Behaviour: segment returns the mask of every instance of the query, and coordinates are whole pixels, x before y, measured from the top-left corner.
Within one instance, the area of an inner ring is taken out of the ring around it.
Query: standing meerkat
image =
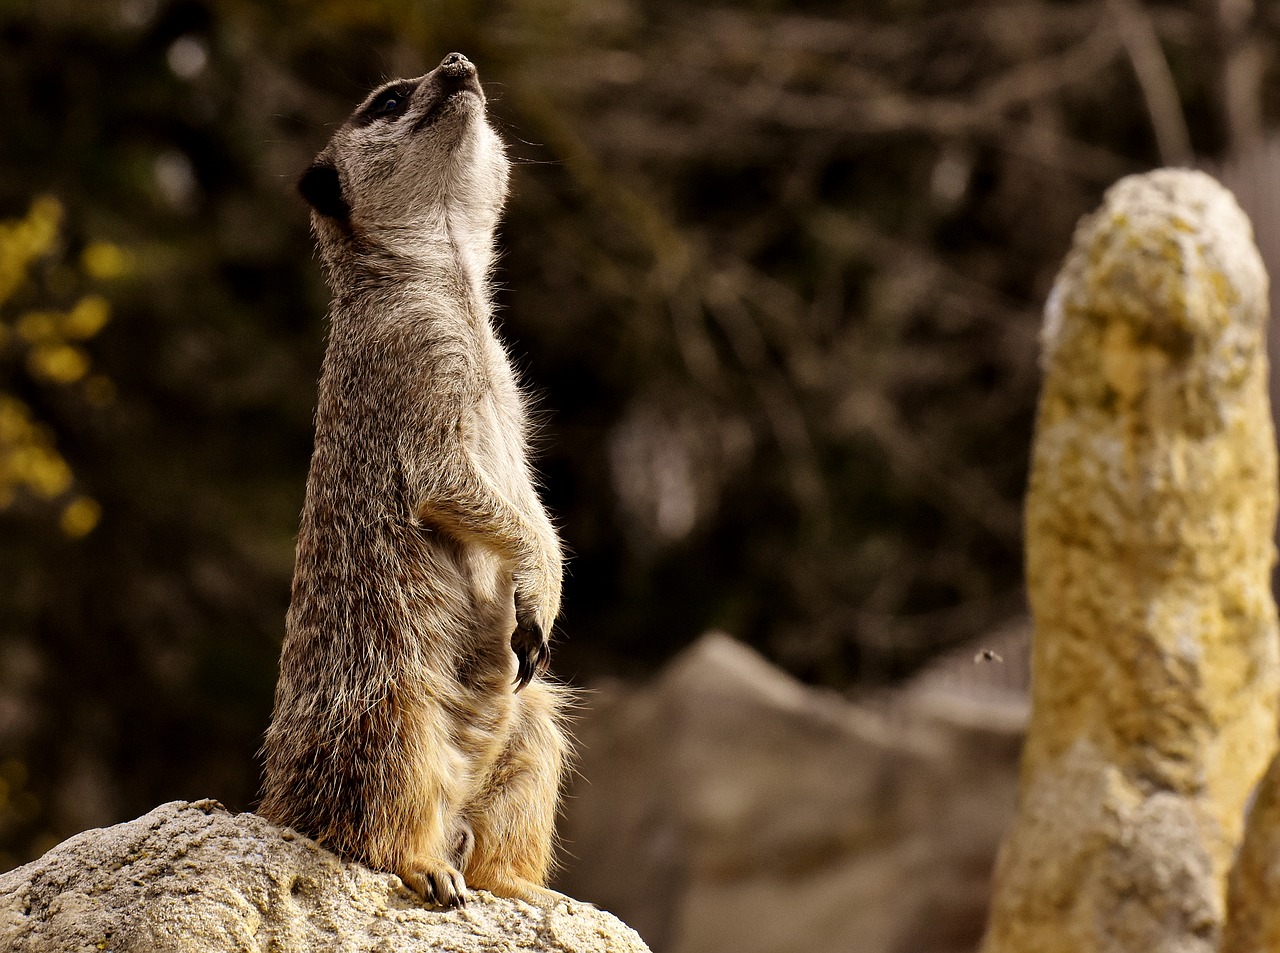
[[[493,328],[490,282],[494,233],[507,194],[508,164],[500,139],[486,120],[485,98],[472,63],[454,52],[423,78],[391,82],[373,93],[343,124],[300,181],[333,294],[328,344],[318,391],[315,443],[297,545],[297,559],[272,722],[266,736],[262,816],[312,837],[342,855],[394,873],[427,900],[446,907],[465,902],[468,884],[504,896],[544,902],[560,896],[547,889],[560,782],[568,748],[562,725],[569,690],[543,679],[561,592],[562,558],[558,537],[538,497],[528,459],[526,411],[509,359]]]

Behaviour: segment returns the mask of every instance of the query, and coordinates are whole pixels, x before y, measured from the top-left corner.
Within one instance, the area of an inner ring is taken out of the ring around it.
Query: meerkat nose
[[[462,53],[454,52],[447,55],[433,75],[437,76],[436,87],[447,93],[456,90],[469,88],[483,99],[476,68]]]
[[[475,67],[463,54],[456,52],[452,52],[446,56],[440,65],[441,69],[453,74],[471,72],[475,72]]]

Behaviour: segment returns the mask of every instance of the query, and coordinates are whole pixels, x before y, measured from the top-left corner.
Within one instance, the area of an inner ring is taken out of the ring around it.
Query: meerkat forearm
[[[417,508],[416,516],[423,522],[462,538],[478,542],[519,567],[558,572],[560,559],[559,543],[544,516],[540,522],[532,519],[506,497],[460,452],[431,484]]]
[[[414,517],[426,527],[482,545],[510,564],[516,579],[518,609],[531,609],[536,626],[547,635],[559,611],[563,556],[558,538],[522,460],[495,459],[492,465],[505,470],[502,482],[489,475],[468,446],[469,435],[483,427],[483,415],[476,411],[457,415],[457,408],[475,407],[485,373],[451,347],[448,358],[437,357],[430,368],[436,392],[450,398],[433,404],[416,425],[420,428],[419,440],[399,446],[400,461],[416,503]],[[523,433],[518,442],[523,450]]]
[[[471,540],[495,552],[513,566],[516,627],[510,640],[517,659],[516,687],[523,689],[535,675],[545,670],[549,659],[549,635],[559,611],[563,558],[555,532],[535,496],[534,520],[503,496],[474,466],[455,465],[441,469],[449,478],[436,481],[418,509],[417,516],[424,524],[460,539]],[[541,527],[534,521],[540,516]]]

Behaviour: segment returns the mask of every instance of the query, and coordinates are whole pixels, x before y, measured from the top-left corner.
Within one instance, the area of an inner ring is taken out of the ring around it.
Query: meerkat
[[[494,330],[490,282],[495,230],[506,198],[509,167],[501,141],[486,119],[486,101],[473,64],[455,52],[424,77],[390,82],[371,94],[340,127],[299,182],[333,295],[315,419],[315,435],[272,722],[266,734],[262,815],[374,868],[393,872],[428,901],[446,907],[466,902],[468,886],[543,904],[561,896],[547,889],[560,784],[569,748],[563,722],[571,691],[545,678],[550,633],[561,603],[561,542],[538,496],[528,457],[526,409],[511,363]]]

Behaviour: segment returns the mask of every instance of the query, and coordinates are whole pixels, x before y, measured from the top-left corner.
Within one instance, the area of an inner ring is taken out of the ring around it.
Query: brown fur
[[[377,90],[337,132],[300,186],[313,205],[313,225],[334,293],[328,346],[319,387],[315,444],[302,519],[273,720],[266,737],[263,817],[292,827],[348,857],[396,874],[426,898],[446,906],[465,901],[467,884],[505,896],[544,901],[559,895],[546,890],[558,793],[568,749],[562,721],[569,690],[543,679],[549,632],[560,607],[561,551],[527,463],[526,412],[509,360],[492,327],[489,282],[493,234],[506,195],[507,165],[500,142],[485,120],[484,98],[470,63],[453,53],[433,73]]]

